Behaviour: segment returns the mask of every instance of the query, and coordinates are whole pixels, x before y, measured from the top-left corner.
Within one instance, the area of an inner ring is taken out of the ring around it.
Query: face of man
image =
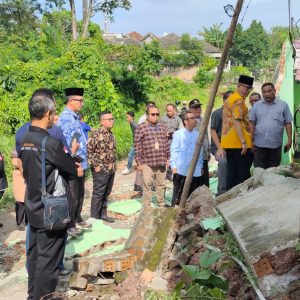
[[[258,95],[251,95],[249,98],[249,102],[251,106],[252,106],[261,99],[260,98]]]
[[[154,107],[150,107],[148,111],[147,118],[148,122],[151,124],[156,124],[158,123],[159,115],[160,115],[159,112],[158,108]]]
[[[84,102],[84,100],[82,96],[71,96],[69,100],[68,105],[74,112],[78,112],[82,109]]]
[[[102,126],[108,130],[112,129],[114,124],[114,119],[112,114],[110,113],[102,115],[100,120],[101,126]]]
[[[201,116],[202,110],[202,106],[200,105],[195,107],[190,107],[189,109],[191,113],[192,113],[197,117],[195,118],[199,118]]]
[[[59,116],[56,114],[54,115],[53,124],[56,125],[57,124],[59,120]]]
[[[242,83],[238,83],[237,88],[240,95],[244,98],[246,98],[250,93],[253,88],[252,87]]]
[[[126,113],[126,118],[127,122],[131,123],[133,121],[133,117],[131,115],[127,114]]]
[[[166,112],[168,117],[171,118],[175,116],[176,112],[174,107],[170,105],[166,107]]]
[[[275,100],[276,95],[276,91],[271,85],[267,85],[262,88],[262,95],[265,101],[267,102],[271,102]]]
[[[186,128],[191,130],[197,126],[197,119],[194,113],[187,113],[187,114],[184,121],[185,125]]]

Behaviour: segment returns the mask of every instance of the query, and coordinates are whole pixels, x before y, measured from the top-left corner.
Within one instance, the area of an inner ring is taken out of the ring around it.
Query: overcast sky
[[[119,8],[115,13],[113,23],[109,24],[108,31],[116,33],[128,33],[132,31],[136,31],[142,34],[152,32],[160,37],[165,32],[169,33],[174,32],[178,34],[187,33],[194,35],[204,26],[209,27],[216,23],[222,23],[224,28],[230,27],[230,18],[225,14],[223,6],[229,4],[236,5],[236,0],[131,0],[132,8],[128,11]],[[250,1],[250,4],[243,21],[243,27],[247,28],[253,19],[261,21],[267,30],[274,26],[279,25],[288,26],[288,0],[245,0],[245,3],[239,21],[243,17],[246,7]],[[296,21],[300,18],[300,0],[291,0],[292,8],[292,15]],[[99,24],[102,29],[104,28],[104,18],[98,13],[92,20]],[[81,1],[77,1],[77,12],[81,11]]]

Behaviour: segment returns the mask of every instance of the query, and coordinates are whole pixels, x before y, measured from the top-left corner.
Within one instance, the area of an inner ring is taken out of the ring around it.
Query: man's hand
[[[142,164],[137,166],[137,170],[142,171],[143,169],[143,165]]]
[[[288,152],[290,149],[292,145],[292,141],[288,141],[286,145],[284,147],[284,152]]]
[[[80,145],[81,144],[77,143],[76,139],[74,139],[71,146],[71,152],[73,155],[76,154],[77,150],[79,149]]]
[[[81,163],[75,162],[75,163],[77,167],[77,175],[78,177],[82,177],[84,173],[84,171],[81,165]]]
[[[173,175],[177,174],[177,169],[176,168],[172,168],[172,173]]]
[[[226,156],[226,153],[224,149],[223,148],[219,148],[216,153],[216,158],[218,161],[221,157],[222,158]]]
[[[95,168],[94,166],[94,171],[97,173],[99,173],[101,170],[100,166],[96,166]]]
[[[247,145],[244,141],[244,143],[242,143],[242,148],[241,155],[245,155],[247,151]]]

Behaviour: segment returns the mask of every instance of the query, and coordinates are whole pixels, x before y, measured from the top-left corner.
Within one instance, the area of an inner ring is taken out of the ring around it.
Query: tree
[[[241,65],[249,67],[252,71],[261,69],[264,65],[264,63],[268,60],[269,56],[269,37],[267,33],[263,27],[262,23],[255,20],[253,20],[250,26],[247,30],[243,31],[241,26],[238,27],[235,34],[234,41],[230,57],[235,65]]]
[[[208,28],[204,26],[203,29],[203,31],[199,31],[198,34],[204,38],[204,40],[216,47],[220,49],[223,49],[223,46],[225,41],[226,35],[226,31],[222,30],[221,25],[223,24],[221,23],[219,24],[214,24],[210,27]]]
[[[130,0],[99,0],[101,1],[93,0],[89,0],[88,4],[86,0],[85,0],[83,2],[83,28],[82,37],[86,39],[88,32],[88,26],[91,18],[94,14],[98,12],[102,12],[106,16],[113,20],[113,14],[116,8],[123,8],[127,10],[131,9],[131,4]],[[76,18],[75,0],[69,0],[71,10],[72,14],[72,34],[73,40],[76,40],[78,35],[76,23],[77,23]]]
[[[38,15],[48,11],[50,11],[54,8],[59,8],[64,4],[64,0],[48,0],[44,1],[32,0],[0,0],[0,26],[6,33],[11,34],[11,33],[24,34],[37,29],[39,21],[38,20]]]
[[[187,59],[188,59],[185,64],[186,66],[191,65],[196,65],[200,63],[203,57],[202,45],[200,41],[196,38],[191,37],[189,34],[186,33],[181,36],[181,41],[180,43],[181,49],[185,51],[187,55]]]
[[[276,26],[271,28],[271,32],[269,36],[270,52],[270,57],[273,58],[279,58],[279,57],[281,53],[282,46],[283,44],[289,36],[289,28],[287,27],[280,26]]]

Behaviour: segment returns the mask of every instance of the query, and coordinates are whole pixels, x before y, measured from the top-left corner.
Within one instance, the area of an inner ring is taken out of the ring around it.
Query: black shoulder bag
[[[45,163],[46,151],[45,147],[48,136],[45,136],[42,141],[42,194],[41,198],[44,205],[44,212],[43,225],[46,230],[57,231],[66,229],[67,225],[70,221],[69,208],[69,204],[66,195],[60,196],[56,196],[48,194],[46,190],[46,172]]]

